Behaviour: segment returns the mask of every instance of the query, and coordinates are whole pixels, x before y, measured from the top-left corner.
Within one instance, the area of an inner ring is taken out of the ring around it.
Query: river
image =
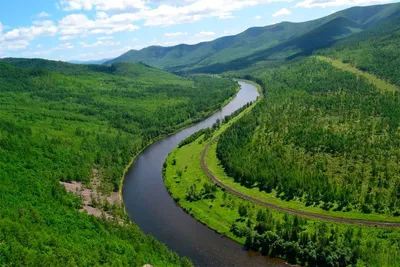
[[[128,213],[132,221],[138,225],[145,233],[152,235],[182,256],[189,257],[196,266],[230,266],[286,266],[283,260],[265,257],[256,252],[245,251],[241,245],[216,233],[196,220],[185,212],[173,200],[165,188],[162,176],[162,166],[168,154],[184,139],[200,129],[212,126],[217,120],[229,115],[247,103],[256,100],[259,95],[255,86],[244,82],[239,82],[241,88],[235,97],[223,108],[210,117],[173,135],[169,136],[154,143],[140,154],[126,173],[123,189],[123,199]]]

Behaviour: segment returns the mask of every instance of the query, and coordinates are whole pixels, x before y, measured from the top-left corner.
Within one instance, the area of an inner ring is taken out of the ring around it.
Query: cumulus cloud
[[[309,8],[320,7],[324,8],[326,7],[347,6],[359,6],[377,4],[387,3],[392,2],[389,0],[306,0],[298,2],[295,6],[296,7],[300,7]]]
[[[137,25],[140,21],[144,26],[161,27],[195,22],[208,18],[213,18],[226,19],[234,17],[233,13],[244,8],[280,1],[288,2],[291,0],[57,0],[58,7],[65,11],[70,12],[60,19],[56,25],[50,21],[42,20],[34,21],[30,27],[24,27],[12,29],[6,32],[1,26],[0,31],[0,52],[5,50],[26,48],[32,40],[38,37],[59,34],[57,37],[60,41],[68,41],[79,37],[84,37],[94,34],[111,35],[118,32],[128,32],[140,29]],[[51,16],[44,11],[36,15],[36,18],[42,19]],[[216,34],[209,34],[205,33],[195,36],[199,38],[212,38]],[[174,37],[174,32],[164,35],[170,38]],[[306,1],[316,1],[314,0],[303,0]],[[177,36],[182,36],[180,32]],[[108,39],[99,39],[99,41],[104,40]]]
[[[286,8],[283,8],[279,10],[272,15],[272,17],[276,17],[280,16],[289,15],[291,14],[291,11]]]
[[[140,12],[145,20],[145,26],[166,26],[192,22],[201,20],[205,18],[216,17],[222,19],[233,18],[232,12],[239,10],[246,7],[255,6],[259,4],[273,2],[282,0],[208,0],[199,0],[190,2],[190,4],[181,6],[161,5],[153,9]]]
[[[87,0],[61,0],[60,5],[66,10],[98,10],[96,20],[119,20],[124,19],[126,23],[131,23],[136,21],[143,20],[145,26],[167,26],[193,22],[201,20],[205,18],[215,17],[221,19],[234,18],[232,12],[248,7],[274,2],[284,1],[287,2],[291,0],[195,0],[166,1],[154,0]],[[145,5],[153,2],[152,7]],[[111,12],[112,16],[108,16],[106,12]],[[135,12],[131,11],[135,8]]]
[[[30,41],[38,37],[45,36],[54,36],[57,32],[57,28],[52,21],[35,21],[32,26],[28,27],[24,27],[16,28],[10,30],[6,32],[3,32],[3,28],[4,27],[0,26],[0,51],[2,52],[6,51],[23,49],[29,46]]]
[[[255,20],[259,20],[263,17],[261,16],[255,16],[254,18]]]
[[[82,14],[72,14],[63,18],[59,23],[60,33],[63,35],[91,34],[111,34],[124,31],[124,32],[133,31],[139,29],[139,27],[135,25],[131,24],[133,17],[127,17],[119,15],[116,15],[112,17],[104,16],[103,15],[98,18],[94,20],[90,20],[86,15]]]
[[[172,32],[170,33],[165,33],[164,36],[169,37],[174,37],[185,36],[189,34],[186,32]]]

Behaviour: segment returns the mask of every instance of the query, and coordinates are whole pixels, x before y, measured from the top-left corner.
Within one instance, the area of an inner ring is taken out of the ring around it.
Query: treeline
[[[231,232],[237,236],[245,238],[245,246],[249,249],[259,251],[264,255],[283,258],[290,264],[299,264],[303,266],[372,266],[386,263],[390,266],[395,266],[399,259],[398,253],[391,254],[391,259],[385,258],[386,251],[391,245],[382,244],[384,238],[391,240],[393,246],[389,249],[395,249],[397,241],[393,240],[399,236],[388,229],[386,237],[378,238],[367,229],[351,226],[339,227],[338,225],[322,222],[312,222],[298,216],[286,215],[278,216],[267,209],[258,209],[252,206],[242,204],[237,208],[240,217],[232,224]]]
[[[208,140],[211,137],[215,130],[219,129],[220,125],[228,122],[233,118],[239,114],[244,110],[249,107],[254,103],[252,102],[248,102],[247,104],[240,108],[236,110],[231,114],[230,115],[226,115],[222,120],[217,119],[215,123],[213,124],[211,128],[207,128],[201,129],[183,140],[178,144],[178,148],[180,148],[184,146],[193,142],[201,136],[204,135],[204,140]]]
[[[295,199],[302,201],[307,205],[319,206],[326,210],[341,211],[357,210],[367,213],[371,212],[400,215],[400,168],[397,161],[400,157],[399,125],[400,121],[400,96],[398,92],[384,93],[365,80],[350,73],[339,70],[326,63],[310,58],[281,68],[265,70],[260,78],[267,94],[264,101],[226,131],[218,141],[217,154],[227,173],[237,181],[248,187],[256,187],[267,193],[273,193],[282,199],[289,201]]]
[[[69,75],[37,67],[23,69],[0,63],[0,260],[0,266],[39,266],[43,265],[78,266],[112,265],[131,266],[142,266],[147,263],[157,266],[191,266],[190,261],[179,257],[154,239],[145,235],[134,225],[108,222],[78,212],[82,204],[79,198],[66,193],[60,181],[82,181],[87,184],[92,178],[94,168],[98,170],[102,190],[108,192],[118,189],[123,170],[135,154],[155,137],[171,132],[218,109],[224,101],[235,93],[237,84],[229,80],[203,76],[186,79],[138,64],[134,66],[127,65],[123,76],[89,71],[83,72],[79,75]]]

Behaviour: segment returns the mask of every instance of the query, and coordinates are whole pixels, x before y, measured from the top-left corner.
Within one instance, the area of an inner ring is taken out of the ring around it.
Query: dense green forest
[[[382,78],[398,86],[400,86],[400,59],[399,42],[400,44],[400,17],[377,26],[369,30],[356,35],[350,38],[337,43],[333,48],[319,52],[320,54],[339,59],[356,67],[361,70],[373,73]]]
[[[83,66],[43,60],[7,60],[10,63],[21,67],[16,67],[0,62],[0,266],[40,266],[44,265],[79,266],[111,265],[126,266],[141,266],[147,263],[157,266],[192,266],[189,260],[180,258],[153,238],[145,235],[134,225],[121,215],[127,221],[112,222],[77,212],[82,204],[80,199],[66,192],[60,181],[78,180],[88,183],[92,177],[92,169],[99,170],[102,188],[106,192],[118,190],[123,170],[136,153],[155,138],[172,132],[207,115],[218,108],[235,93],[237,85],[230,80],[205,76],[183,78],[140,64],[118,64],[111,66]]]
[[[335,68],[329,64],[311,57],[302,61],[278,68],[265,70],[260,78],[265,88],[265,100],[251,112],[222,135],[218,142],[217,155],[228,173],[238,182],[248,187],[256,187],[267,193],[272,193],[281,198],[288,201],[295,199],[303,201],[307,205],[320,206],[324,209],[346,211],[357,210],[367,213],[375,212],[400,216],[400,171],[398,161],[400,157],[399,150],[400,97],[399,92],[382,92],[364,79],[353,74]]]
[[[369,227],[304,218],[267,208],[239,197],[213,183],[203,170],[200,162],[202,152],[208,143],[224,131],[229,128],[232,123],[236,124],[240,116],[247,114],[243,112],[237,118],[228,118],[227,123],[214,128],[209,136],[204,130],[189,137],[183,146],[177,148],[170,153],[164,165],[164,180],[168,190],[177,203],[185,209],[191,215],[217,232],[245,245],[247,249],[259,251],[264,255],[283,258],[291,264],[299,264],[306,266],[398,266],[400,262],[400,232],[396,229]],[[206,155],[207,166],[213,165],[213,158]],[[212,169],[213,174],[220,178],[221,173],[217,169]]]

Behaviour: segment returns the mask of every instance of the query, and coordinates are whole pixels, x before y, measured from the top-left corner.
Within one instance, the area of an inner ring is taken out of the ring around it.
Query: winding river
[[[123,197],[127,212],[132,220],[146,233],[152,235],[182,256],[189,257],[196,266],[230,266],[286,266],[283,260],[264,257],[257,253],[244,250],[240,244],[218,234],[202,224],[186,213],[174,201],[165,188],[162,176],[162,168],[167,155],[184,139],[200,129],[212,126],[215,121],[230,114],[247,103],[256,99],[259,95],[255,86],[244,82],[239,82],[241,88],[237,94],[230,103],[210,117],[173,135],[167,137],[154,143],[141,153],[129,169],[125,177],[123,189]]]

